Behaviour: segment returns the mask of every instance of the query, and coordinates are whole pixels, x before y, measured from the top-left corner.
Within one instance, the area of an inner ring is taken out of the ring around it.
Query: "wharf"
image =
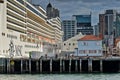
[[[26,59],[20,58],[0,58],[0,73],[11,74],[17,74],[15,73],[23,74],[27,73],[28,74],[32,74],[30,73],[34,74],[49,73],[95,73],[93,72],[105,73],[116,72],[114,73],[120,72],[120,57],[108,57],[106,58],[46,58],[34,59],[30,58]]]

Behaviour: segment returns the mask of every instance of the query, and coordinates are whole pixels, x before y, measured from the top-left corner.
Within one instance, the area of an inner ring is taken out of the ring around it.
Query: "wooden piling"
[[[88,59],[88,71],[91,72],[92,72],[92,59]]]
[[[21,59],[21,73],[23,73],[23,59]]]
[[[3,66],[3,73],[5,73],[5,65],[6,63],[4,58],[3,60],[3,64],[2,62]]]
[[[42,59],[40,59],[40,73],[42,73]]]
[[[7,61],[7,73],[10,73],[10,58],[8,58]]]
[[[26,71],[30,70],[29,69],[28,65],[28,61],[26,59],[25,63],[26,61]]]
[[[69,61],[69,74],[71,71],[71,58]]]
[[[39,72],[39,63],[37,59],[36,64],[36,72]]]
[[[80,72],[82,72],[82,59],[80,59]]]
[[[100,60],[100,72],[103,72],[103,60]]]
[[[63,59],[63,73],[65,70],[65,61]]]
[[[62,59],[60,59],[60,73],[62,73]]]
[[[52,74],[52,59],[50,59],[50,71]]]
[[[76,59],[75,64],[75,71],[78,72],[78,63]]]
[[[29,60],[29,73],[31,73],[31,57]]]
[[[117,72],[120,72],[120,60],[119,63],[119,71]]]

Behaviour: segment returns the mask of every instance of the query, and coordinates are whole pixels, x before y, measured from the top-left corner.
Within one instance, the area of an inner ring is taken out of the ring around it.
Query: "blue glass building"
[[[91,25],[91,15],[73,15],[73,19],[75,20],[77,25],[76,26],[75,30],[75,34],[79,34],[81,32],[83,34],[88,35],[93,34],[93,27]]]

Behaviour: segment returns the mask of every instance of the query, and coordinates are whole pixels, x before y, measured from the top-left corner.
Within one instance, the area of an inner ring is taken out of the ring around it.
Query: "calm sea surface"
[[[0,74],[0,80],[120,80],[120,73],[116,73],[118,74],[46,74],[32,75],[25,75],[27,74],[23,75],[6,75]]]

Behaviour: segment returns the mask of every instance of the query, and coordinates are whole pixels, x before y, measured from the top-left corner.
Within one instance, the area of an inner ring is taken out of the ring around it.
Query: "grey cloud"
[[[112,1],[110,0],[56,0],[54,1],[65,2],[79,2],[77,1],[88,3],[92,3],[101,2]],[[51,1],[52,1],[53,0],[51,0]]]
[[[81,1],[79,0],[56,0],[54,1],[63,2],[70,2]],[[52,1],[53,0],[51,0],[51,1]]]
[[[91,3],[96,2],[101,2],[105,0],[80,0],[83,2],[93,2]]]
[[[105,13],[103,12],[107,9],[115,9],[120,10],[120,5],[119,7],[120,1],[120,0],[50,0],[50,1],[54,7],[59,9],[60,11],[60,15],[62,20],[65,19],[71,19],[72,17],[72,15],[77,14],[86,14],[90,12],[91,10],[92,12],[92,24],[97,24],[99,16],[99,13]],[[36,2],[36,3],[41,5],[45,9],[47,5],[49,2],[49,0],[31,0],[35,2]]]

